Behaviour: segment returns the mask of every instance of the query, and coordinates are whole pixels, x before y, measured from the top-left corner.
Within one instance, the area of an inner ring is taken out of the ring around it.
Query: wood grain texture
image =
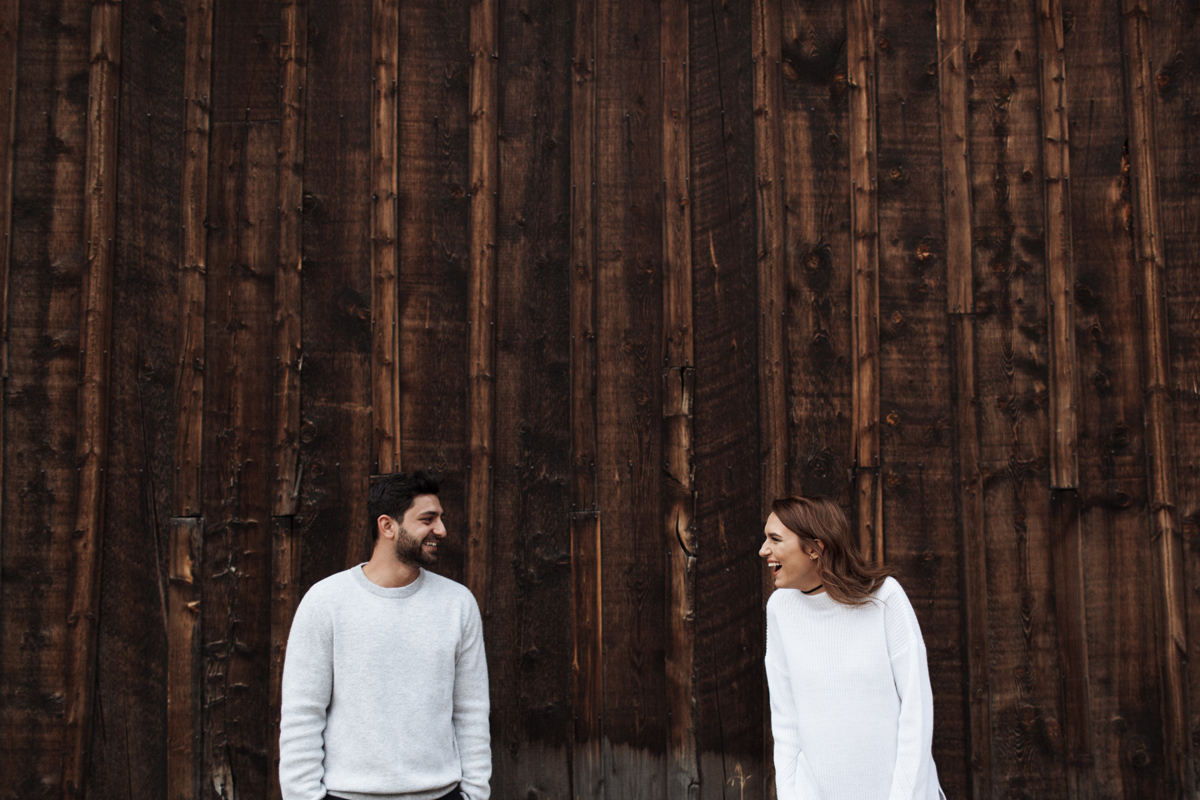
[[[400,395],[400,327],[397,307],[398,229],[397,98],[400,77],[399,42],[399,0],[374,0],[372,23],[372,109],[373,115],[371,172],[372,176],[372,323],[373,327],[372,406],[374,417],[374,473],[383,474],[400,471],[402,445]]]
[[[499,126],[496,223],[494,513],[487,535],[494,565],[486,603],[491,611],[484,633],[489,645],[493,706],[494,797],[551,798],[572,797],[572,720],[574,685],[572,672],[571,441],[571,294],[571,223],[570,73],[572,4],[550,1],[506,7],[498,20]],[[496,649],[492,643],[508,641],[513,646]]]
[[[466,582],[486,612],[489,592],[494,435],[495,380],[496,254],[498,95],[498,0],[474,0],[470,12],[470,82],[468,264],[468,375],[467,436],[468,440]]]
[[[605,534],[602,556],[604,723],[603,737],[606,796],[632,799],[665,797],[665,750],[669,723],[664,664],[666,633],[666,562],[661,532],[662,450],[662,232],[660,16],[657,4],[605,2],[597,3],[596,44],[597,92],[597,236],[596,279],[598,503]]]
[[[879,249],[877,219],[876,153],[876,13],[874,0],[849,0],[846,6],[849,120],[848,129],[851,228],[852,310],[852,413],[854,465],[857,488],[853,521],[862,550],[882,564],[885,546],[882,524],[883,489],[879,481]]]
[[[273,515],[295,515],[299,494],[299,443],[302,348],[302,306],[303,174],[305,138],[304,86],[306,77],[308,24],[306,0],[286,0],[281,7],[280,69],[281,73],[280,143],[277,170],[279,229],[278,265],[275,278],[275,403]]]
[[[698,0],[689,4],[688,96],[690,157],[689,200],[692,246],[693,346],[695,370],[693,416],[695,593],[695,704],[694,717],[700,800],[762,797],[767,782],[763,749],[764,707],[762,600],[763,565],[757,554],[766,489],[757,490],[764,473],[762,450],[781,460],[786,456],[786,436],[768,440],[761,436],[760,358],[759,269],[756,211],[760,188],[756,167],[755,69],[751,69],[753,4],[716,5]],[[782,338],[783,293],[774,296],[775,332]],[[774,390],[784,391],[776,363]],[[785,424],[786,412],[775,420]]]
[[[290,624],[300,598],[300,547],[295,521],[300,491],[300,422],[301,418],[302,310],[303,175],[305,132],[304,89],[307,60],[308,4],[303,0],[289,0],[281,6],[280,61],[281,67],[279,148],[276,179],[279,245],[274,287],[274,323],[275,367],[271,566],[270,667],[269,703],[271,711],[269,779],[269,798],[281,800],[278,772],[279,740],[277,735],[283,667]]]
[[[0,9],[0,49],[6,54],[0,61],[0,238],[0,328],[0,380],[7,379],[7,334],[9,274],[12,242],[12,212],[16,117],[18,52],[19,0],[13,0]],[[0,486],[3,486],[4,398],[0,391]],[[4,504],[0,501],[0,531],[3,523]],[[0,561],[2,561],[3,541],[0,537]]]
[[[787,365],[786,340],[787,287],[784,202],[784,158],[782,150],[781,47],[781,10],[779,0],[758,0],[751,5],[751,43],[754,72],[753,82],[755,161],[757,188],[757,211],[756,249],[758,261],[759,351],[759,445],[762,461],[762,510],[764,518],[771,502],[785,495],[788,489]]]
[[[663,548],[667,555],[665,673],[668,710],[666,796],[671,800],[687,800],[699,791],[700,783],[694,712],[696,669],[695,665],[697,546],[695,531],[696,502],[694,445],[695,341],[693,285],[693,254],[690,181],[689,12],[686,0],[667,0],[660,5],[662,168],[662,307],[663,341],[662,442],[664,470],[661,501]]]
[[[1159,671],[1144,668],[1156,660],[1155,629],[1157,590],[1144,576],[1153,573],[1153,547],[1144,534],[1148,523],[1140,338],[1136,267],[1131,227],[1131,200],[1122,65],[1107,54],[1120,51],[1120,25],[1088,12],[1079,2],[1064,3],[1065,67],[1069,80],[1068,115],[1072,122],[1071,236],[1075,258],[1074,313],[1079,402],[1078,454],[1080,485],[1080,525],[1082,531],[1087,618],[1088,695],[1091,708],[1094,786],[1100,796],[1164,796]]]
[[[109,399],[113,264],[116,227],[117,138],[120,85],[121,3],[101,2],[92,5],[87,147],[84,201],[86,259],[82,287],[80,374],[76,445],[78,472],[75,525],[72,540],[71,603],[67,621],[71,639],[70,686],[66,712],[67,748],[63,779],[64,797],[85,797],[91,741],[91,728],[96,681],[96,653],[106,470],[108,457]]]
[[[934,6],[915,11],[909,3],[879,1],[873,42],[878,129],[876,154],[878,242],[879,430],[880,477],[883,493],[881,508],[885,522],[884,561],[895,571],[914,607],[925,636],[931,680],[937,696],[965,696],[961,543],[955,510],[954,373],[950,324],[947,318],[947,258],[941,177],[937,18]],[[934,729],[934,756],[946,796],[964,797],[969,793],[963,770],[949,767],[966,764],[968,735],[963,703],[938,705]]]
[[[1093,795],[1093,752],[1090,713],[1088,645],[1082,531],[1079,492],[1076,352],[1074,332],[1074,294],[1075,274],[1070,221],[1070,152],[1062,3],[1057,0],[1040,0],[1038,8],[1038,36],[1045,208],[1045,254],[1049,352],[1049,462],[1051,493],[1051,533],[1060,661],[1064,670],[1064,717],[1068,796],[1087,799]]]
[[[843,9],[824,3],[790,0],[782,4],[782,117],[786,251],[788,286],[787,332],[790,451],[789,492],[830,495],[849,511],[856,507],[850,475],[853,464],[853,369],[852,254],[848,141],[849,107],[845,15]]]
[[[450,520],[462,520],[440,550],[438,572],[464,582],[468,512],[465,469],[470,459],[467,411],[470,393],[468,347],[470,237],[470,1],[421,0],[401,5],[399,96],[398,144],[401,241],[398,308],[400,336],[400,400],[406,470],[432,468],[451,474],[439,496]]]
[[[185,0],[183,147],[180,183],[180,236],[177,285],[178,330],[176,340],[177,364],[174,418],[173,520],[171,530],[171,552],[187,543],[186,577],[177,585],[174,571],[168,571],[167,624],[167,722],[166,787],[170,800],[198,799],[201,795],[201,715],[202,696],[199,610],[200,590],[195,577],[203,572],[203,541],[191,542],[192,532],[182,520],[198,518],[202,510],[201,489],[205,387],[205,327],[208,261],[206,231],[211,123],[213,4],[204,0]]]
[[[374,82],[363,76],[371,74],[372,2],[361,0],[346,6],[309,3],[304,98],[306,154],[338,153],[337,159],[305,157],[303,168],[303,266],[301,283],[303,376],[300,413],[299,499],[292,532],[300,548],[299,592],[332,573],[362,562],[370,555],[371,537],[364,515],[374,447],[372,407],[372,180],[371,173]],[[361,76],[349,82],[346,75]]]
[[[202,784],[204,771],[201,722],[203,692],[202,677],[201,575],[204,531],[203,518],[177,517],[171,520],[167,558],[167,616],[166,625],[167,647],[166,716],[166,788],[168,800],[180,800],[203,797]]]
[[[570,116],[570,333],[571,349],[570,404],[571,456],[570,521],[572,608],[572,793],[578,800],[600,800],[605,797],[604,769],[602,760],[603,678],[603,629],[601,521],[598,504],[597,311],[596,122],[597,118],[596,61],[596,0],[575,0],[572,34]]]
[[[998,3],[976,3],[968,19],[967,42],[969,56],[968,111],[973,222],[977,381],[984,538],[986,548],[992,748],[992,787],[1060,797],[1066,790],[1063,704],[1058,647],[1050,531],[1047,397],[1048,357],[1043,194],[1037,62],[1025,55],[1036,51],[1036,11]]]
[[[171,535],[178,315],[177,291],[180,236],[180,166],[183,154],[183,54],[186,32],[183,0],[160,4],[139,0],[122,3],[121,70],[112,297],[111,378],[109,382],[108,455],[105,477],[103,544],[97,651],[97,681],[87,783],[90,796],[129,800],[158,800],[164,797],[167,758],[168,586],[167,560]]]
[[[1151,20],[1146,5],[1136,0],[1122,2],[1122,47],[1126,89],[1134,249],[1138,265],[1142,335],[1142,371],[1144,398],[1146,464],[1151,520],[1149,535],[1155,546],[1155,568],[1152,576],[1160,592],[1158,626],[1159,656],[1163,679],[1162,709],[1168,793],[1195,792],[1195,771],[1188,723],[1190,716],[1187,674],[1187,636],[1181,533],[1178,525],[1174,459],[1176,431],[1170,393],[1171,386],[1165,275],[1166,266],[1158,184],[1158,160],[1153,93]]]
[[[1183,589],[1188,615],[1188,710],[1187,729],[1190,733],[1190,765],[1183,777],[1183,792],[1196,792],[1196,732],[1200,730],[1200,662],[1195,655],[1200,644],[1200,618],[1195,600],[1195,587],[1200,585],[1200,459],[1186,443],[1195,442],[1200,426],[1200,386],[1196,357],[1200,352],[1200,334],[1196,312],[1200,290],[1200,271],[1197,267],[1200,208],[1196,191],[1200,180],[1200,131],[1193,101],[1200,83],[1200,66],[1196,59],[1200,30],[1197,8],[1179,4],[1154,2],[1149,4],[1152,20],[1150,59],[1155,86],[1154,119],[1157,142],[1157,185],[1163,238],[1161,244],[1165,264],[1164,285],[1171,361],[1169,366],[1174,402],[1174,437],[1176,481],[1176,521],[1182,537]]]
[[[279,231],[277,165],[280,140],[279,7],[270,1],[221,3],[214,9],[212,137],[208,219],[209,303],[206,321],[206,372],[204,430],[203,514],[205,522],[202,581],[203,705],[203,787],[219,798],[268,795],[270,683],[271,603],[271,568],[275,366],[274,279],[278,263]],[[260,44],[252,50],[239,46],[247,37]]]
[[[950,314],[949,321],[953,371],[955,507],[962,554],[962,578],[961,587],[964,630],[966,742],[967,758],[965,781],[973,798],[987,797],[993,785],[992,756],[991,641],[988,612],[988,553],[985,540],[983,476],[980,463],[979,404],[976,376],[976,320],[972,314]]]
[[[939,104],[942,151],[943,190],[946,236],[947,310],[951,313],[969,313],[974,311],[974,295],[971,265],[971,195],[969,189],[969,150],[967,120],[967,82],[966,13],[964,0],[937,0]]]
[[[1074,265],[1070,221],[1070,154],[1062,4],[1059,0],[1038,0],[1038,36],[1042,131],[1042,158],[1044,174],[1046,291],[1048,295],[1050,372],[1049,392],[1051,485],[1055,488],[1077,488],[1079,479],[1075,445],[1077,438],[1076,379],[1073,310]],[[1077,592],[1082,589],[1078,575],[1072,584]]]
[[[79,379],[81,288],[86,256],[84,245],[88,105],[90,4],[61,1],[22,11],[18,39],[23,48],[17,86],[9,282],[10,299],[8,313],[8,372],[5,382],[4,513],[0,549],[4,579],[0,587],[0,731],[0,794],[24,797],[61,797],[66,762],[72,758],[64,717],[72,679],[72,632],[67,623],[71,612],[72,534],[76,520],[76,446]]]
[[[177,346],[179,357],[176,398],[175,467],[173,499],[175,516],[198,516],[201,510],[200,481],[202,455],[205,360],[204,320],[207,310],[207,250],[205,221],[208,213],[208,182],[211,117],[213,4],[207,0],[186,0],[186,36],[184,54],[184,147],[180,186],[181,200],[180,216],[181,234],[178,286],[179,329]]]

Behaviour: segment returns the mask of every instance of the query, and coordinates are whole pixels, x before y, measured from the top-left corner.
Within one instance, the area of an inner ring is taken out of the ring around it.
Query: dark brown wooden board
[[[321,578],[367,559],[372,542],[366,517],[366,500],[372,448],[371,379],[370,166],[371,141],[370,0],[357,0],[344,6],[310,2],[305,94],[305,149],[316,157],[305,158],[303,182],[302,367],[300,445],[300,503],[297,510],[301,552],[301,594]],[[338,152],[338,158],[319,157],[324,152]]]
[[[977,315],[976,366],[989,610],[992,783],[1006,792],[1022,792],[1034,796],[1058,796],[1066,792],[1062,707],[1050,542],[1047,400],[1047,311],[1045,294],[1040,116],[1035,9],[1016,9],[1000,3],[977,3],[967,11],[968,117],[973,211],[975,306]]]
[[[1162,796],[1161,721],[1145,710],[1160,706],[1160,674],[1144,666],[1154,659],[1155,592],[1144,578],[1153,572],[1153,554],[1144,534],[1148,528],[1143,417],[1135,259],[1130,223],[1132,213],[1126,146],[1125,103],[1120,65],[1103,54],[1120,48],[1120,29],[1079,2],[1064,3],[1065,48],[1071,144],[1071,230],[1075,259],[1074,312],[1079,401],[1080,518],[1083,532],[1088,620],[1088,673],[1095,754],[1094,777],[1101,796]]]
[[[449,534],[436,571],[456,580],[465,581],[467,430],[467,314],[469,170],[469,4],[463,0],[423,0],[401,4],[400,78],[398,86],[399,241],[398,318],[400,329],[400,387],[401,447],[404,470],[434,468],[448,475],[440,497],[447,515]]]
[[[1191,776],[1167,775],[1169,791],[1196,792],[1197,733],[1200,729],[1200,655],[1200,614],[1197,610],[1197,589],[1200,585],[1200,458],[1191,444],[1200,441],[1200,327],[1200,190],[1200,115],[1196,114],[1200,88],[1200,14],[1195,7],[1176,3],[1148,2],[1151,26],[1150,55],[1155,92],[1154,119],[1157,136],[1157,179],[1162,237],[1161,250],[1165,265],[1166,308],[1170,350],[1171,394],[1174,401],[1173,463],[1176,479],[1176,522],[1182,542],[1183,570],[1181,591],[1188,609],[1188,703],[1190,710],[1187,733],[1190,740]]]
[[[761,662],[764,647],[760,589],[764,567],[757,555],[761,530],[759,483],[761,457],[753,444],[758,438],[758,266],[755,249],[757,185],[755,166],[751,9],[748,4],[719,6],[693,1],[689,6],[690,199],[695,331],[695,545],[697,562],[695,652],[696,707],[695,719],[701,798],[761,797],[765,788],[762,745],[764,685]],[[770,442],[772,452],[787,442]]]
[[[167,567],[173,482],[176,303],[176,262],[179,248],[180,164],[182,160],[183,86],[184,4],[180,1],[165,4],[131,0],[122,10],[122,47],[116,247],[114,282],[109,436],[98,656],[98,681],[89,785],[93,796],[152,799],[162,797],[166,768]]]
[[[924,632],[935,698],[964,696],[960,548],[954,502],[953,445],[954,423],[952,357],[946,313],[946,255],[940,166],[943,158],[939,118],[937,17],[933,7],[917,9],[906,3],[880,2],[875,42],[878,118],[881,122],[877,142],[879,275],[880,441],[885,561],[905,587]],[[965,797],[966,731],[962,703],[942,702],[935,704],[934,755],[946,796]]]
[[[494,515],[489,535],[491,569],[485,626],[492,692],[493,748],[492,794],[497,797],[554,798],[571,796],[572,667],[571,535],[568,515],[571,465],[570,397],[571,165],[570,117],[572,4],[544,0],[526,4],[501,4],[499,18],[499,126],[496,230],[495,391]]]
[[[206,344],[204,512],[205,526],[203,559],[204,779],[221,797],[251,792],[261,796],[267,793],[270,614],[270,575],[274,363],[273,330],[273,275],[277,264],[272,251],[278,218],[275,209],[275,159],[279,126],[270,122],[220,122],[224,109],[214,106],[209,199],[208,302]],[[214,49],[218,63],[229,31],[223,29],[218,7]],[[262,16],[258,28],[266,37],[277,33],[278,19]],[[214,82],[222,77],[217,67]]]
[[[579,800],[599,800],[605,796],[602,745],[602,716],[603,712],[601,523],[598,507],[597,465],[598,443],[596,313],[596,80],[596,0],[577,0],[573,3],[570,112],[570,393],[570,537],[572,610],[572,795]]]
[[[597,335],[598,504],[602,529],[601,581],[603,605],[603,740],[607,798],[657,798],[664,795],[665,747],[668,721],[663,670],[665,630],[665,564],[659,508],[662,468],[661,437],[662,296],[661,149],[660,21],[655,4],[598,2],[596,27],[597,115],[596,183],[597,247],[596,271]]]
[[[24,9],[17,36],[21,52],[16,91],[17,112],[12,193],[12,224],[9,275],[9,301],[5,396],[2,558],[0,653],[0,794],[32,798],[60,796],[65,758],[64,716],[69,687],[70,638],[67,623],[71,593],[71,535],[75,525],[77,384],[79,379],[81,278],[86,256],[83,215],[88,102],[90,3],[65,0]]]
[[[219,797],[268,795],[270,752],[269,666],[271,569],[274,415],[274,279],[278,250],[277,163],[279,140],[279,8],[272,1],[220,3],[214,10],[213,102],[209,184],[207,302],[203,489],[205,526],[203,564],[203,782]]]
[[[844,8],[807,0],[788,0],[782,4],[782,125],[788,289],[787,337],[791,450],[789,457],[790,492],[831,496],[851,514],[852,420],[852,342],[850,196],[849,192],[847,54]]]

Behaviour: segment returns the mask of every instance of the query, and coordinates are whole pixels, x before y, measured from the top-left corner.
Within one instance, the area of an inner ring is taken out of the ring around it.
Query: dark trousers
[[[438,800],[461,800],[460,790],[458,786],[456,786],[448,793]],[[326,800],[345,800],[343,799],[331,794],[326,794]]]

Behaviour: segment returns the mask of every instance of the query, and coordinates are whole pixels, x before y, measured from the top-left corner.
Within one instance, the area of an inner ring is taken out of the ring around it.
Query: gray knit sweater
[[[488,800],[491,769],[488,680],[479,610],[473,595],[462,585],[422,569],[414,583],[396,589],[373,585],[359,565],[316,583],[300,602],[289,636],[282,685],[280,745],[280,780],[284,800],[318,800],[328,793],[354,800],[426,800],[442,797],[458,782],[469,800]]]

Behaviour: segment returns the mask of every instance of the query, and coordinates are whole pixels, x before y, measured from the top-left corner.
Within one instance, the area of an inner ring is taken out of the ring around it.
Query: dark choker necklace
[[[808,590],[799,590],[806,595],[810,595],[814,593],[823,588],[823,583],[812,589]]]

